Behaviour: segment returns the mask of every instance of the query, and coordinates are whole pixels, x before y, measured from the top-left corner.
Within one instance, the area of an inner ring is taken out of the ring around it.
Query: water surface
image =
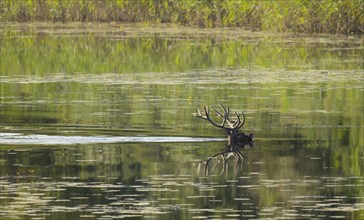
[[[303,36],[247,32],[237,29],[194,29],[170,27],[146,27],[142,25],[100,24],[51,25],[47,24],[25,25],[1,24],[0,102],[0,188],[0,217],[6,219],[108,219],[112,218],[157,219],[242,219],[274,218],[297,219],[364,219],[364,103],[363,42],[359,36]],[[203,171],[203,162],[213,155],[224,150],[226,144],[224,132],[193,116],[199,106],[227,104],[235,111],[244,111],[247,119],[242,131],[256,133],[255,148],[243,150],[244,162],[235,166],[235,158],[229,158],[229,170],[223,170],[222,162],[215,158],[207,176]]]

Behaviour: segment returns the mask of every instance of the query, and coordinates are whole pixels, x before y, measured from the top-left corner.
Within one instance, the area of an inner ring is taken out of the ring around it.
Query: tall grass
[[[165,23],[174,23],[191,26],[208,27],[241,27],[251,30],[258,30],[282,32],[286,31],[310,33],[355,33],[362,34],[364,30],[364,4],[362,0],[302,0],[274,1],[252,0],[248,1],[240,0],[77,0],[1,0],[0,5],[0,22],[12,21],[23,22],[42,21],[65,22],[77,21],[98,22],[142,22]]]

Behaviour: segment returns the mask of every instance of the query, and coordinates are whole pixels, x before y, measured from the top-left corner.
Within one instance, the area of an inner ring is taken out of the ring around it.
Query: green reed
[[[12,21],[23,22],[41,21],[64,22],[78,21],[89,22],[135,22],[158,23],[173,23],[191,26],[208,27],[242,27],[250,30],[283,32],[287,31],[303,33],[363,33],[364,27],[364,3],[360,0],[315,0],[267,1],[253,0],[249,1],[229,0],[132,0],[85,0],[73,1],[51,0],[2,0],[0,4],[0,22]]]

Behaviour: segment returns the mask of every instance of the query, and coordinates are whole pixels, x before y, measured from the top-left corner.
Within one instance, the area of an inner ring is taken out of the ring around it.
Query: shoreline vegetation
[[[364,34],[364,4],[362,0],[305,0],[273,1],[253,0],[249,1],[239,0],[125,0],[81,0],[77,1],[71,0],[67,1],[61,0],[1,0],[0,5],[0,22],[119,22],[166,23],[205,28],[224,27],[238,27],[246,30],[255,31],[289,32],[300,33],[321,33],[344,34]]]

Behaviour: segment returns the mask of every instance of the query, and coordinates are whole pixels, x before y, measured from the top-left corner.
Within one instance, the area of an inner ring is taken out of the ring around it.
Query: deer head
[[[225,130],[228,137],[228,150],[236,150],[246,147],[244,146],[254,147],[254,141],[253,143],[254,133],[246,134],[238,131],[244,125],[245,121],[245,115],[243,111],[241,115],[239,112],[234,112],[234,120],[230,119],[229,115],[230,111],[229,107],[225,107],[224,105],[220,104],[223,111],[223,113],[217,110],[213,107],[211,107],[213,110],[215,115],[223,119],[223,121],[219,124],[213,121],[210,116],[209,108],[206,106],[204,106],[204,113],[202,113],[198,107],[198,113],[195,113],[194,116],[200,118],[204,119],[210,122],[214,126]]]

